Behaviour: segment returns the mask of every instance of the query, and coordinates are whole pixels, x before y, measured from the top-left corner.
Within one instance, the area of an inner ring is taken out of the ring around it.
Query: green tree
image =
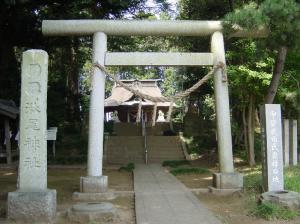
[[[242,40],[240,39],[230,44],[230,49],[226,54],[228,65],[228,73],[229,77],[231,106],[233,115],[233,133],[235,137],[234,140],[235,145],[239,148],[241,146],[246,149],[247,157],[250,166],[255,166],[255,128],[257,125],[257,111],[258,105],[262,103],[265,92],[270,83],[273,60],[264,49],[259,48],[257,42],[250,40]]]
[[[19,98],[21,53],[28,48],[32,48],[45,49],[49,55],[49,83],[50,87],[48,96],[49,100],[49,123],[58,125],[58,121],[68,120],[72,122],[78,122],[80,118],[80,102],[81,96],[78,85],[81,69],[86,60],[90,60],[90,57],[84,49],[84,47],[91,47],[91,38],[68,37],[50,38],[42,36],[41,29],[41,23],[43,19],[110,19],[121,18],[126,15],[136,14],[143,9],[145,0],[104,1],[90,0],[78,0],[74,1],[56,0],[35,1],[7,0],[0,5],[0,98],[12,98],[18,102]]]
[[[272,79],[266,95],[265,96],[265,103],[272,103],[276,94],[279,84],[280,77],[283,70],[288,49],[299,48],[300,32],[300,3],[295,0],[265,0],[259,6],[255,3],[251,3],[245,6],[244,7],[226,15],[224,19],[225,27],[230,30],[231,25],[238,25],[242,28],[248,30],[255,29],[258,27],[266,27],[269,31],[269,36],[267,37],[266,46],[271,50],[276,50],[277,54],[273,71]]]

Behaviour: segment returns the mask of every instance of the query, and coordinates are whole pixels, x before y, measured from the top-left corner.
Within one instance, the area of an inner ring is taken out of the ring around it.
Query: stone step
[[[182,159],[185,157],[181,156],[152,156],[148,155],[148,158],[151,159],[160,159],[169,160]]]
[[[179,151],[177,152],[154,152],[150,150],[146,151],[149,153],[147,154],[153,155],[162,156],[166,155],[164,156],[173,155],[177,156],[179,155],[183,155],[183,153]]]
[[[146,148],[155,152],[171,152],[179,150],[181,150],[181,148],[176,146],[177,147],[165,148],[154,148],[148,147]]]
[[[144,136],[109,136],[108,141],[106,144],[106,148],[105,153],[108,163],[115,164],[126,164],[130,162],[139,163],[144,163],[145,157],[144,140]],[[175,160],[184,159],[184,155],[181,146],[180,140],[178,136],[150,136],[147,138],[148,162],[158,162],[160,163],[166,160]]]

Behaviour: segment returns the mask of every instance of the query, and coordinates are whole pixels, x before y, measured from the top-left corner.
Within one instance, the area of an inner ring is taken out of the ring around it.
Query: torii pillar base
[[[108,190],[108,177],[106,176],[89,176],[85,177],[81,177],[80,180],[80,192],[74,192],[71,198],[75,201],[92,201],[107,200],[111,200],[115,198],[114,192]]]
[[[209,189],[211,193],[218,195],[226,195],[233,194],[233,193],[241,191],[243,187],[243,174],[236,172],[232,173],[214,173],[213,176],[213,186],[210,186]]]

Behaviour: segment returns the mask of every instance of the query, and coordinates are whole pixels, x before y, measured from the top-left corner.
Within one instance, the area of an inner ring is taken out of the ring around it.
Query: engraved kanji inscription
[[[25,113],[30,114],[34,113],[38,113],[41,112],[40,106],[38,98],[33,98],[35,99],[29,100],[29,101],[25,103]]]
[[[31,80],[37,81],[41,79],[41,66],[38,64],[30,64],[29,67],[29,76]]]
[[[40,124],[39,119],[28,119],[28,122],[25,127],[27,129],[36,130],[40,130]]]
[[[29,82],[28,85],[27,89],[28,87],[27,93],[30,95],[35,95],[41,92],[41,84],[38,82]]]
[[[27,137],[25,141],[24,146],[25,146],[27,150],[32,150],[34,152],[40,149],[41,148],[41,144],[39,139],[35,136],[33,137]]]
[[[24,162],[24,167],[28,169],[37,168],[41,167],[41,162],[37,159],[38,158],[34,156],[32,157],[26,157],[23,162]]]

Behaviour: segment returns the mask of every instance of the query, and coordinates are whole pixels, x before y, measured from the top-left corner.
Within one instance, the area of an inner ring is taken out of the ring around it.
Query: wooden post
[[[7,164],[11,164],[12,162],[11,147],[10,134],[10,130],[9,119],[7,118],[6,117],[4,121],[5,131],[5,136],[6,148],[6,152]]]
[[[52,148],[53,156],[55,157],[56,152],[55,145],[56,141],[54,139],[52,143]]]
[[[138,109],[136,119],[136,123],[139,123],[141,118],[142,108],[142,100],[141,98],[138,106]]]
[[[127,123],[130,123],[130,112],[128,107],[127,112]]]
[[[154,106],[152,117],[152,126],[155,126],[156,119],[157,109],[157,103],[155,103]]]

